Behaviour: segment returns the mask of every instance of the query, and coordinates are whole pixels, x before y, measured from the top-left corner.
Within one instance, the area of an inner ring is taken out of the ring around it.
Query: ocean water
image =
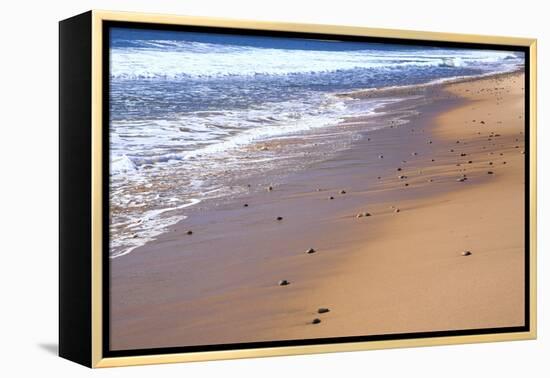
[[[524,63],[524,55],[516,52],[429,47],[211,34],[113,28],[110,37],[110,223],[111,257],[122,256],[155,237],[186,216],[186,209],[206,200],[240,194],[252,189],[242,185],[232,185],[255,174],[272,170],[295,170],[342,148],[353,138],[340,126],[344,117],[371,115],[383,105],[396,99],[355,100],[336,95],[347,91],[428,83],[440,80],[510,71]],[[264,146],[274,140],[284,140],[299,135],[304,142],[274,152]],[[331,138],[314,138],[320,133],[329,133]]]

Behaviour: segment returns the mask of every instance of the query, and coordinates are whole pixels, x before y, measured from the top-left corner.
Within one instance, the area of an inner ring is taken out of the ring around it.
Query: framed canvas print
[[[160,15],[92,11],[60,22],[60,356],[84,365],[98,367],[477,342],[531,339],[536,337],[535,277],[536,41],[532,39],[449,34],[320,25],[273,23]]]

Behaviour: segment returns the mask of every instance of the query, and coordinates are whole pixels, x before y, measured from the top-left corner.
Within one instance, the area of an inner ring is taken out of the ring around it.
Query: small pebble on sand
[[[313,319],[311,323],[313,324],[317,324],[321,323],[321,320],[317,318]]]
[[[246,203],[242,206],[246,207],[250,206]]]
[[[188,235],[192,235],[193,233],[193,231],[191,230],[189,230],[185,233]]]
[[[462,256],[469,256],[473,254],[469,251],[463,251],[462,254]]]
[[[286,280],[280,280],[278,284],[280,286],[286,286],[290,284],[290,282],[289,281],[285,279]]]
[[[328,308],[319,308],[317,312],[320,314],[327,313],[330,311]]]
[[[310,248],[306,250],[306,253],[309,254],[316,253],[316,250],[314,248]]]
[[[283,217],[279,216],[275,219],[279,221],[283,220]]]

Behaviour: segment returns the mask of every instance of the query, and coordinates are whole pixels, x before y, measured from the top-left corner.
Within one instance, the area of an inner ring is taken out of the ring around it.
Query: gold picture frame
[[[81,200],[80,194],[65,191],[60,195],[66,202],[60,204],[62,223],[60,239],[66,240],[69,231],[87,233],[89,244],[80,241],[84,258],[70,257],[69,253],[80,253],[76,248],[78,241],[60,242],[60,355],[90,367],[106,367],[275,356],[425,346],[536,339],[536,283],[536,123],[537,119],[536,100],[536,76],[537,44],[536,39],[384,29],[344,26],[251,21],[213,18],[93,10],[80,16],[61,22],[60,45],[60,76],[65,75],[66,59],[75,59],[74,54],[80,54],[83,61],[89,61],[90,76],[82,92],[90,91],[90,97],[85,99],[61,95],[60,107],[61,119],[61,149],[63,149],[64,133],[69,126],[63,123],[76,120],[64,115],[68,108],[77,106],[70,101],[81,101],[79,106],[88,111],[80,120],[89,120],[91,126],[84,129],[82,138],[88,138],[90,170],[85,173],[90,180],[83,182],[83,187],[89,185],[90,200],[84,204],[89,211],[89,220],[78,230],[70,229],[78,226],[70,223],[66,206]],[[529,109],[525,110],[529,117],[529,234],[525,236],[528,240],[529,282],[529,330],[515,332],[395,339],[373,341],[236,349],[193,352],[108,357],[103,354],[104,338],[103,313],[106,291],[104,285],[104,223],[103,211],[104,201],[104,175],[103,166],[105,149],[103,136],[104,98],[105,73],[103,72],[104,42],[103,26],[105,22],[122,22],[161,25],[177,25],[304,33],[383,38],[405,40],[451,42],[525,47],[528,51],[529,61]],[[81,307],[77,311],[74,297],[78,290],[83,291]],[[61,173],[61,187],[72,171],[69,165]],[[68,270],[82,273],[80,279],[90,283],[78,283]],[[76,352],[78,340],[89,340],[89,344]],[[66,325],[83,312],[90,314],[71,325]],[[75,37],[77,31],[85,33],[84,44]],[[70,78],[61,79],[61,89],[69,85]],[[78,48],[88,49],[89,54],[81,55]],[[66,156],[62,150],[60,161],[61,166]]]

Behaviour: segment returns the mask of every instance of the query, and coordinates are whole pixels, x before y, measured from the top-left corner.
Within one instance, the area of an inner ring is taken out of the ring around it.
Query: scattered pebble
[[[316,250],[312,248],[310,248],[306,250],[306,253],[309,254],[316,253]]]
[[[273,189],[273,187],[272,186],[268,186],[267,190],[270,191],[274,190]]]
[[[242,206],[246,207],[250,206],[246,203]]]
[[[491,175],[495,173],[493,171],[489,171],[488,170],[487,174]]]
[[[346,191],[344,190],[342,190],[338,193],[342,194],[346,194]]]
[[[280,280],[278,284],[280,286],[286,286],[290,284],[291,283],[287,280]]]
[[[275,219],[279,221],[283,220],[283,217],[279,216]]]
[[[398,209],[397,207],[394,211],[395,213],[399,213],[400,211],[399,207]]]
[[[193,231],[191,230],[189,230],[185,233],[188,235],[192,235],[193,233]]]
[[[463,251],[462,254],[462,256],[469,256],[473,254],[469,251]]]
[[[327,313],[331,310],[327,308],[319,308],[317,312],[320,314]]]
[[[313,324],[317,324],[321,323],[321,320],[318,318],[314,318],[316,319],[313,319],[311,323]]]

